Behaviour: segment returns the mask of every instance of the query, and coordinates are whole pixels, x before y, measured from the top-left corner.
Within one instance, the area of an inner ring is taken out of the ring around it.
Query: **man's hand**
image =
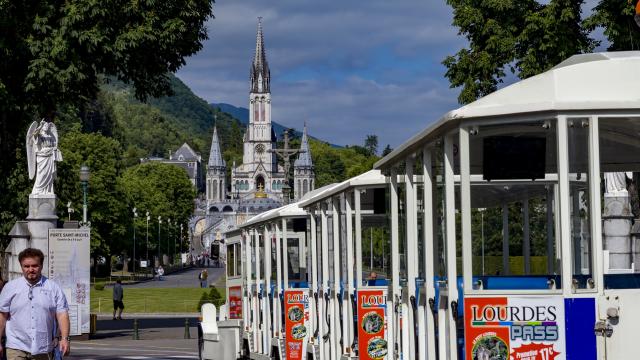
[[[60,352],[65,356],[69,354],[70,350],[70,345],[69,341],[66,338],[62,338],[59,343]]]

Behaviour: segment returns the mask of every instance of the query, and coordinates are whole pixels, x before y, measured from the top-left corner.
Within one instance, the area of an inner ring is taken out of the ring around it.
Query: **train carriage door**
[[[640,202],[639,194],[640,155],[640,116],[603,116],[590,119],[597,124],[599,144],[599,178],[602,183],[602,191],[598,198],[602,207],[601,212],[604,291],[598,302],[596,333],[603,346],[602,351],[607,359],[638,359],[636,348],[638,324],[640,320],[640,256]]]

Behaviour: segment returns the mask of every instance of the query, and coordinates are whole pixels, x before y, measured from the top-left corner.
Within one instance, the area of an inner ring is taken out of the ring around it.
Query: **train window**
[[[242,247],[241,243],[236,243],[235,246],[235,271],[237,276],[241,276],[243,274],[242,261]]]
[[[640,173],[640,118],[599,118],[599,145],[601,181],[602,189],[600,201],[602,205],[602,241],[604,253],[604,289],[627,288],[640,288],[640,247],[638,243],[640,236],[640,201],[638,188]]]
[[[558,187],[556,123],[550,120],[532,122],[481,126],[474,128],[469,138],[471,225],[472,270],[475,286],[487,290],[544,290],[560,286],[559,276],[561,259],[556,234],[556,199]],[[530,163],[530,168],[521,163]]]
[[[360,196],[361,218],[361,226],[362,278],[365,286],[386,286],[389,279],[391,279],[390,269],[391,265],[390,212],[389,213],[390,205],[389,190],[385,187],[381,188],[363,189]]]
[[[231,244],[227,246],[227,275],[228,277],[232,277],[236,275],[235,267],[236,263],[236,258],[235,245],[237,244]]]

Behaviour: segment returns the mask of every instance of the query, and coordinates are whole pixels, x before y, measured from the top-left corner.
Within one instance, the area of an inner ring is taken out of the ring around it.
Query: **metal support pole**
[[[525,197],[523,204],[523,220],[524,224],[523,233],[523,245],[524,265],[524,269],[525,275],[529,275],[531,271],[531,260],[530,256],[531,252],[530,231],[529,203],[528,197]]]
[[[162,224],[161,218],[162,217],[158,216],[158,265],[160,265],[162,261],[161,260],[161,252],[160,248],[161,240],[160,234],[161,228],[161,222]]]
[[[133,340],[138,340],[140,339],[139,334],[139,326],[138,319],[134,319],[133,322]]]
[[[502,248],[503,252],[502,258],[503,257],[502,275],[510,275],[509,262],[509,209],[508,204],[504,203],[502,206],[503,228],[503,244]]]
[[[83,222],[86,226],[87,222],[87,185],[88,185],[87,181],[83,181],[82,183],[83,193]]]

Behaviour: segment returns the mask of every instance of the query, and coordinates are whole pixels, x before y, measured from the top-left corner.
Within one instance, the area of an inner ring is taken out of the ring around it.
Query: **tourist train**
[[[500,359],[636,359],[635,341],[640,325],[640,206],[638,202],[638,176],[640,172],[640,52],[580,54],[539,75],[517,82],[445,115],[376,163],[371,171],[339,183],[316,189],[294,203],[257,215],[226,236],[226,304],[204,306],[200,340],[201,358],[212,359],[441,359],[495,360]]]

